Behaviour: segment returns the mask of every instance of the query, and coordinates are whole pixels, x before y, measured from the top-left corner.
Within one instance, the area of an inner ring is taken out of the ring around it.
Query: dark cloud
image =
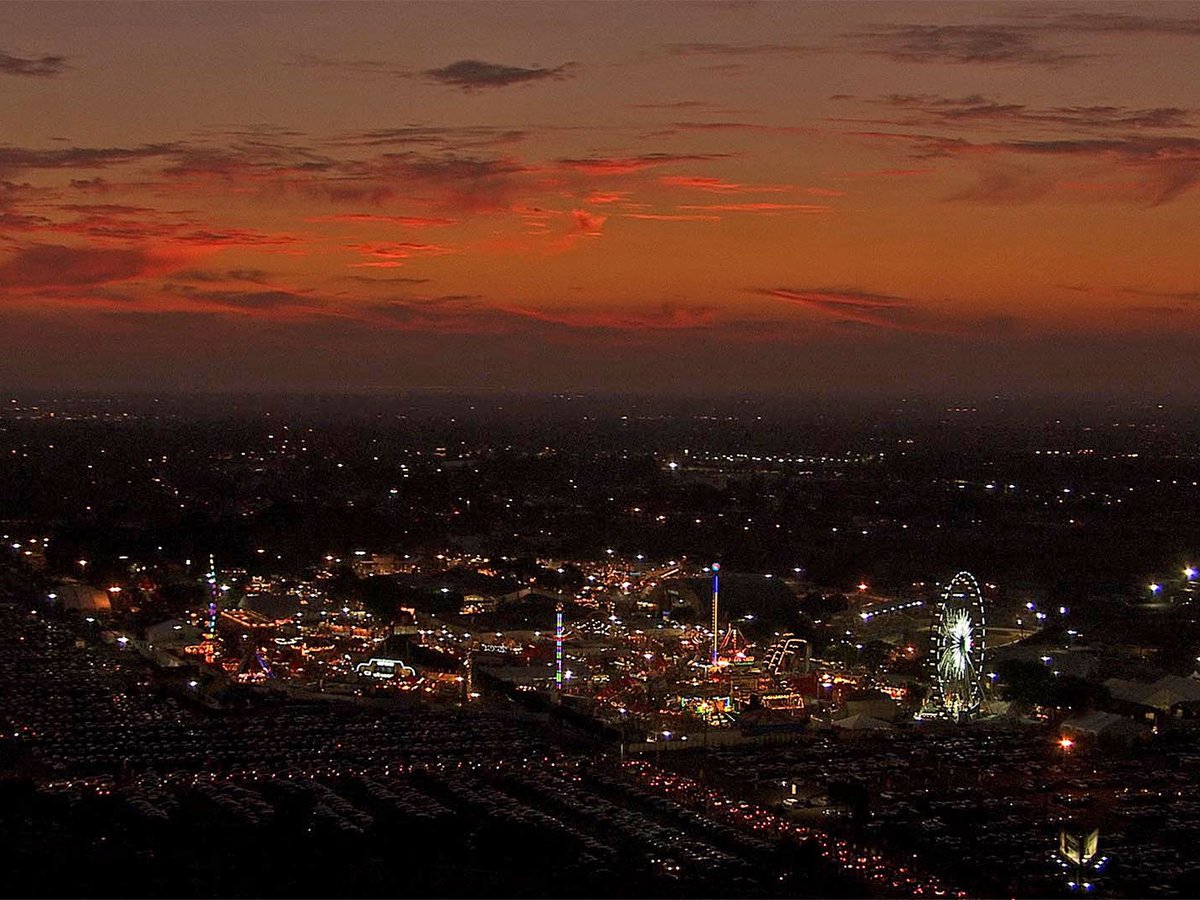
[[[683,306],[668,302],[644,311],[628,312],[617,310],[575,311],[554,311],[516,306],[492,307],[494,311],[543,326],[579,332],[610,332],[636,336],[648,333],[706,330],[715,327],[717,309],[707,306]]]
[[[0,51],[0,74],[29,77],[53,77],[63,74],[68,68],[65,56],[48,55],[39,57],[23,57]]]
[[[898,296],[865,291],[857,289],[820,287],[796,289],[780,287],[756,289],[755,293],[803,303],[826,310],[839,311],[846,309],[865,310],[897,310],[910,306],[910,301]]]
[[[242,246],[246,247],[263,246],[279,246],[300,243],[301,239],[289,234],[275,234],[245,229],[201,229],[180,234],[178,241],[213,246]]]
[[[1091,57],[1048,45],[1044,37],[1037,29],[1021,26],[998,24],[932,25],[906,24],[902,25],[882,25],[850,36],[865,52],[886,57],[898,62],[956,64],[1021,64],[1057,67],[1078,63]]]
[[[1200,138],[1165,137],[1133,137],[1117,139],[1033,140],[1004,142],[993,146],[997,151],[1024,155],[1088,158],[1116,163],[1140,176],[1145,198],[1153,206],[1176,199],[1200,183]]]
[[[49,229],[53,224],[51,220],[42,216],[0,211],[0,231],[19,232],[37,231]],[[5,239],[0,235],[0,240]]]
[[[0,173],[23,170],[48,169],[89,169],[102,168],[140,160],[167,156],[178,151],[179,144],[148,144],[132,148],[86,148],[74,147],[40,150],[12,147],[0,147]]]
[[[0,179],[0,212],[12,210],[20,203],[27,201],[30,197],[39,192],[32,184],[25,182],[19,183]]]
[[[905,298],[855,289],[822,287],[810,288],[777,287],[753,289],[755,293],[807,308],[826,315],[834,316],[841,325],[851,322],[861,326],[889,329],[909,330],[911,326],[904,323],[911,315],[912,303]]]
[[[153,214],[158,211],[150,207],[119,204],[95,203],[97,204],[62,204],[58,208],[65,211],[97,215],[103,214],[110,215],[122,215]]]
[[[899,296],[843,287],[823,287],[803,288],[777,287],[752,289],[755,293],[808,309],[833,318],[838,327],[868,327],[879,330],[960,338],[976,336],[987,337],[1015,331],[1019,323],[1010,317],[966,318],[934,313],[913,299]]]
[[[191,269],[172,273],[171,278],[176,281],[206,283],[221,283],[231,281],[242,281],[259,284],[265,283],[269,278],[269,273],[262,270],[256,269],[202,270]]]
[[[205,306],[234,311],[241,310],[278,310],[286,308],[311,309],[320,306],[320,298],[293,291],[276,289],[243,291],[235,290],[211,290],[199,289],[187,284],[180,285],[172,283],[168,283],[163,286],[163,292],[185,298],[190,301]]]
[[[955,97],[927,94],[892,94],[865,102],[870,105],[900,111],[903,115],[890,118],[859,120],[873,123],[910,126],[943,125],[1007,124],[1028,125],[1074,129],[1150,129],[1191,128],[1194,110],[1177,107],[1134,108],[1119,106],[1099,106],[1033,107],[1016,103],[1004,103],[979,95]],[[844,95],[833,99],[860,100]]]
[[[1091,171],[1114,170],[1120,174],[1132,176],[1135,180],[1108,193],[1114,198],[1159,205],[1176,199],[1200,183],[1200,138],[1173,136],[1141,135],[1037,140],[1033,139],[975,143],[962,138],[925,134],[862,131],[847,132],[847,136],[896,144],[908,144],[912,149],[911,156],[921,159],[965,159],[986,166],[1006,156],[1022,156],[1076,160],[1081,164],[1091,167]]]
[[[1192,303],[1200,304],[1200,290],[1194,291],[1173,292],[1155,291],[1142,289],[1126,288],[1124,293],[1140,296],[1180,301],[1191,304]]]
[[[1189,37],[1200,37],[1200,18],[1188,18],[1164,17],[1122,13],[1089,11],[1055,15],[1048,18],[1047,27],[1052,29],[1070,33],[1116,34],[1146,34]],[[1036,11],[1027,15],[1033,18],[1041,18]]]
[[[1007,22],[971,24],[892,24],[880,25],[846,36],[866,52],[883,56],[899,62],[958,64],[1024,64],[1056,68],[1095,59],[1096,55],[1076,52],[1060,44],[1061,40],[1083,35],[1146,35],[1200,37],[1200,19],[1089,10],[1063,13],[1049,3],[1040,8],[1031,7],[1010,15]]]
[[[1176,316],[1190,312],[1186,306],[1180,305],[1171,306],[1158,304],[1160,305],[1144,305],[1134,306],[1130,308],[1132,311],[1146,315],[1167,316]]]
[[[348,59],[327,57],[310,54],[298,54],[295,58],[288,60],[286,64],[305,68],[337,70],[354,73],[408,77],[412,74],[411,70],[386,61],[369,59]]]
[[[577,64],[569,62],[552,68],[538,67],[523,68],[468,59],[463,59],[441,68],[425,70],[422,74],[429,80],[455,87],[467,92],[541,81],[559,81],[572,77]]]
[[[376,323],[403,331],[472,334],[534,334],[543,337],[604,333],[632,340],[653,340],[652,334],[664,332],[698,332],[716,327],[716,309],[708,306],[683,306],[669,302],[637,310],[606,309],[584,310],[551,310],[493,302],[479,295],[457,294],[453,295],[392,298],[363,308],[366,314],[364,324]]]
[[[1025,167],[1006,165],[995,165],[981,172],[973,184],[953,192],[943,199],[950,201],[976,202],[991,204],[1020,204],[1033,202],[1051,193],[1055,187],[1055,179],[1043,173],[1038,173]]]
[[[524,130],[495,128],[486,126],[439,126],[419,124],[408,124],[398,126],[346,133],[335,138],[331,143],[336,146],[378,147],[397,146],[429,146],[447,149],[459,149],[482,148],[512,144],[522,141],[528,134]]]
[[[695,42],[693,43],[670,43],[662,45],[671,55],[684,56],[706,56],[729,57],[754,56],[799,56],[820,49],[809,45],[790,43],[741,43]]]
[[[642,103],[628,104],[628,107],[634,109],[651,109],[655,110],[674,109],[718,109],[715,105],[703,101],[689,100],[658,103]]]
[[[288,64],[309,68],[334,70],[360,74],[393,76],[403,78],[418,78],[470,92],[544,81],[561,81],[573,77],[578,65],[572,61],[553,67],[534,66],[528,67],[512,66],[471,59],[458,60],[443,67],[417,71],[384,60],[367,59],[344,59],[300,54]]]
[[[318,192],[337,202],[358,202],[378,204],[399,198],[418,198],[428,209],[459,215],[508,210],[520,194],[532,188],[533,174],[525,164],[513,157],[486,157],[451,153],[431,154],[405,151],[383,154],[375,158],[345,165],[336,177],[306,183],[305,190]]]
[[[374,285],[379,284],[403,284],[416,285],[429,283],[431,279],[427,278],[399,276],[387,276],[381,277],[361,275],[354,274],[343,276],[345,280],[353,281],[358,283]]]
[[[446,255],[458,252],[455,248],[434,244],[414,242],[399,242],[377,243],[372,242],[349,245],[350,249],[355,249],[365,260],[353,265],[357,267],[380,268],[395,268],[403,265],[405,261],[417,257]]]
[[[173,149],[174,162],[163,169],[163,174],[176,177],[207,178],[220,178],[277,179],[289,177],[305,177],[334,170],[337,164],[336,160],[307,148],[283,141],[267,140],[252,140],[233,143],[228,146],[178,146]]]
[[[122,249],[36,244],[20,249],[0,266],[0,286],[24,288],[97,285],[136,278],[149,272],[155,266],[148,254],[139,249]]]
[[[556,162],[567,168],[595,175],[615,175],[624,174],[673,163],[703,161],[728,158],[728,154],[689,154],[648,153],[630,157],[561,158]]]
[[[817,134],[819,129],[803,126],[775,125],[738,121],[719,121],[717,122],[675,122],[670,126],[674,129],[685,131],[743,131],[776,134]]]

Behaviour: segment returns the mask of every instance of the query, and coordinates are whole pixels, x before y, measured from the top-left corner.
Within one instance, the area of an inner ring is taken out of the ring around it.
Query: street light
[[[1058,741],[1058,744],[1061,749],[1063,762],[1065,763],[1068,752],[1074,747],[1074,741],[1065,735]]]

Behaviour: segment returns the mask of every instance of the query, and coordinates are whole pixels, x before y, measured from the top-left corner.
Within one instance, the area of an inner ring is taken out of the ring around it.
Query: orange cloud
[[[832,207],[822,205],[783,203],[755,202],[742,203],[713,204],[699,205],[683,205],[678,208],[687,210],[710,211],[743,212],[775,214],[785,212],[796,212],[814,214],[831,213]]]
[[[704,161],[727,158],[726,154],[689,154],[685,155],[662,153],[651,153],[632,157],[622,157],[562,158],[557,161],[563,167],[588,174],[601,176],[622,175],[672,163]]]
[[[402,266],[405,260],[419,256],[437,256],[455,253],[456,249],[433,244],[410,242],[400,242],[396,243],[361,243],[348,246],[366,257],[368,261],[352,264],[355,267],[367,267],[390,268]]]
[[[658,181],[665,186],[689,188],[715,193],[730,193],[734,194],[753,193],[781,193],[795,190],[794,186],[773,184],[745,184],[726,182],[718,178],[698,176],[661,176]]]
[[[639,220],[675,222],[689,222],[700,221],[711,222],[720,221],[721,217],[716,215],[692,214],[663,214],[641,213],[628,213],[623,217]]]

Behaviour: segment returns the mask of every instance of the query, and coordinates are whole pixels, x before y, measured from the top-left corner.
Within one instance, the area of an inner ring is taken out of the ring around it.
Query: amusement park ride
[[[935,605],[931,633],[931,650],[929,662],[931,688],[918,717],[924,719],[947,719],[953,721],[964,721],[978,714],[983,704],[982,675],[986,644],[986,618],[980,589],[975,578],[969,572],[959,572],[944,586],[939,602]]]
[[[930,653],[927,661],[930,689],[917,717],[924,720],[967,721],[985,711],[982,680],[987,636],[986,614],[980,588],[974,576],[964,571],[956,574],[943,588],[933,607]],[[713,565],[712,636],[710,672],[713,678],[730,680],[731,687],[745,668],[752,667],[766,681],[778,682],[780,678],[796,670],[808,671],[811,663],[811,649],[808,642],[791,634],[782,635],[761,653],[756,653],[732,622],[722,633],[719,627],[719,566]]]

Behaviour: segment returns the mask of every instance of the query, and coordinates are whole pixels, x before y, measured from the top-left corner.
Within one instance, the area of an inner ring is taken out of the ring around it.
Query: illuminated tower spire
[[[210,564],[206,579],[210,589],[210,597],[208,607],[207,629],[205,635],[205,641],[204,645],[206,662],[211,664],[215,660],[217,620],[218,616],[218,598],[220,593],[214,556],[210,554]]]
[[[712,619],[711,624],[712,638],[711,665],[717,665],[719,652],[719,627],[718,623],[719,603],[719,575],[720,567],[719,563],[713,563],[711,568],[713,572],[712,603]]]
[[[208,607],[208,630],[210,638],[215,637],[217,616],[219,589],[217,582],[217,576],[215,564],[215,557],[210,554],[210,565],[207,580],[210,587],[210,599]]]
[[[557,691],[562,691],[563,681],[563,644],[564,622],[564,610],[562,602],[559,602],[556,607],[555,652],[556,673],[555,678]]]

